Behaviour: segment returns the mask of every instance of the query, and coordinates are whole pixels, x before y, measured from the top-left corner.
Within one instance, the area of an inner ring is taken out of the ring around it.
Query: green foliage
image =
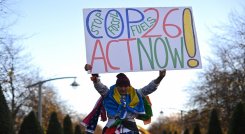
[[[57,114],[56,112],[52,112],[51,115],[49,122],[48,129],[47,130],[47,134],[64,134],[62,132],[62,128],[60,122],[58,121]]]
[[[82,134],[82,133],[81,129],[79,125],[76,125],[74,134]]]
[[[2,89],[1,84],[0,86],[0,134],[12,134],[13,130],[13,128],[11,116],[10,111],[7,105]]]
[[[228,134],[244,134],[245,132],[245,108],[244,104],[240,102],[240,103],[237,104],[234,110],[229,126]]]
[[[42,134],[42,130],[40,125],[35,115],[34,111],[31,111],[24,119],[21,125],[20,129],[19,134]]]
[[[210,117],[208,126],[208,130],[207,134],[222,134],[222,132],[219,119],[218,118],[218,114],[216,109],[212,109]]]
[[[199,123],[195,124],[193,132],[193,134],[201,134],[199,124],[197,124]]]
[[[63,122],[63,130],[64,134],[73,134],[72,124],[71,119],[69,115],[66,115]]]

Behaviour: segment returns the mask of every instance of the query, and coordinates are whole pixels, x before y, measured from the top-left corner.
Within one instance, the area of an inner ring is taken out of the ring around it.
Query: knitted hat
[[[130,82],[127,76],[123,73],[119,73],[116,77],[117,77],[116,86],[122,87],[129,86],[130,86]]]

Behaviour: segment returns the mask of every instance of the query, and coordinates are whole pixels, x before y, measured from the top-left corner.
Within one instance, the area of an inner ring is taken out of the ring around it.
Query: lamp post
[[[38,120],[41,126],[42,126],[42,85],[46,82],[55,80],[64,79],[68,79],[73,78],[74,80],[74,82],[70,85],[73,87],[79,86],[79,84],[75,81],[76,77],[57,77],[59,78],[54,78],[41,81],[38,82],[27,86],[27,88],[32,88],[30,87],[38,86]]]

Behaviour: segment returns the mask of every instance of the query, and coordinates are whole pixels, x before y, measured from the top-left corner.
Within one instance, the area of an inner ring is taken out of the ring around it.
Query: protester
[[[101,115],[101,120],[105,121],[107,115],[108,120],[106,125],[103,130],[103,134],[140,134],[136,124],[135,119],[139,119],[144,121],[144,123],[149,123],[152,114],[150,101],[148,95],[155,91],[163,78],[164,78],[166,74],[166,70],[159,70],[159,76],[144,87],[140,89],[134,89],[131,85],[130,81],[127,76],[123,73],[118,73],[116,83],[109,88],[101,82],[98,74],[92,74],[91,80],[93,81],[94,86],[96,90],[100,93],[101,97],[98,101],[93,111],[83,120],[82,124],[86,126],[87,132],[93,133],[98,121],[98,116]],[[86,64],[84,68],[88,71],[92,69],[92,65]]]

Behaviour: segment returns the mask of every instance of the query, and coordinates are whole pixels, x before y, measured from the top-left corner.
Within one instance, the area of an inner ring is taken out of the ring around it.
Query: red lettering
[[[148,35],[155,27],[157,24],[159,20],[159,13],[157,9],[153,8],[149,8],[143,11],[146,12],[150,10],[151,12],[151,10],[155,12],[156,12],[156,17],[157,15],[156,20],[156,21],[154,25],[143,35],[142,34],[142,38],[153,37],[159,37],[162,35]]]
[[[101,40],[96,40],[94,47],[92,56],[91,65],[93,68],[94,60],[101,60],[102,59],[104,63],[105,71],[108,72],[107,65],[103,50],[102,45],[100,41]],[[102,56],[96,56],[98,57],[95,56],[97,48],[98,45],[100,48],[100,49]]]
[[[118,70],[121,68],[113,66],[112,65],[109,59],[109,46],[110,46],[112,42],[118,42],[118,40],[112,40],[108,42],[106,48],[106,58],[108,62],[108,64],[111,69]]]
[[[170,14],[171,13],[174,11],[179,10],[178,8],[173,8],[175,9],[171,9],[166,15],[163,20],[163,29],[166,35],[171,38],[175,38],[181,35],[182,32],[180,27],[174,24],[167,24],[166,22],[167,18]],[[167,27],[172,27],[177,29],[177,34],[175,35],[170,35],[167,30]]]
[[[130,69],[132,72],[133,68],[132,56],[130,48],[130,43],[129,42],[137,39],[135,38],[131,38],[127,39],[119,39],[119,41],[127,41],[127,46],[129,58],[130,64]]]

